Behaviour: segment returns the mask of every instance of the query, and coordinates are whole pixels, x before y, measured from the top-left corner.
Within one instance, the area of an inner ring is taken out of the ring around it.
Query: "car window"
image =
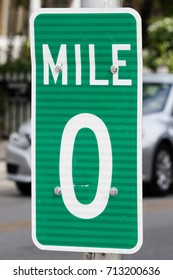
[[[144,83],[143,88],[143,114],[145,115],[154,113],[159,112],[163,110],[167,100],[170,90],[171,86],[170,84],[152,83]]]

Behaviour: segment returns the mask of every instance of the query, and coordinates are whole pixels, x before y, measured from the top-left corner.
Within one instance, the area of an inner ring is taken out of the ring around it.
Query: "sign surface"
[[[114,10],[100,9],[96,10],[88,9],[73,10],[65,9],[45,9],[32,16],[31,21],[32,80],[32,125],[33,130],[32,145],[32,153],[33,239],[35,243],[39,248],[51,250],[128,253],[133,253],[140,248],[142,241],[142,218],[141,133],[141,86],[142,80],[141,75],[142,69],[141,56],[141,23],[137,13],[130,9],[118,9]]]

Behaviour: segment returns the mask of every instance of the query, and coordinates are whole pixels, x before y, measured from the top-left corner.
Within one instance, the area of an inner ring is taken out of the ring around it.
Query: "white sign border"
[[[32,207],[31,211],[32,219],[32,239],[34,243],[38,248],[43,250],[58,251],[84,252],[109,253],[128,254],[132,254],[136,252],[141,248],[143,240],[143,218],[142,195],[142,71],[143,67],[142,60],[142,46],[141,23],[141,19],[138,13],[134,10],[130,8],[117,8],[113,9],[99,8],[96,9],[92,8],[71,9],[43,8],[45,9],[40,9],[32,14],[30,20],[30,37],[31,49],[32,71],[32,111],[31,124],[32,146],[31,150],[32,158],[32,166],[31,170],[32,176]],[[137,169],[137,188],[138,228],[138,241],[136,245],[132,249],[110,248],[79,247],[67,246],[55,246],[43,245],[39,243],[36,237],[36,208],[35,173],[35,142],[36,129],[35,124],[36,118],[35,105],[36,91],[35,93],[36,85],[36,72],[35,49],[34,24],[35,18],[41,14],[64,14],[81,14],[104,13],[126,13],[130,14],[134,17],[136,21],[137,35],[137,44],[138,76],[138,101],[137,124]]]

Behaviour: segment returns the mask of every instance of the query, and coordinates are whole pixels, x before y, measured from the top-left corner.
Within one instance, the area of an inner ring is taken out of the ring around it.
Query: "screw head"
[[[110,195],[112,196],[116,196],[118,193],[118,189],[114,187],[113,186],[110,190]]]
[[[54,194],[57,195],[61,195],[61,187],[58,187],[58,186],[54,188]]]
[[[119,69],[118,66],[114,65],[113,64],[110,68],[110,70],[112,74],[116,74],[117,73]]]
[[[61,64],[57,64],[55,67],[55,71],[58,73],[61,73],[63,69]]]

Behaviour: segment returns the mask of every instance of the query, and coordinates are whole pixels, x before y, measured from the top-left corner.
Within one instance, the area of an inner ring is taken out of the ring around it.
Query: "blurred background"
[[[55,252],[42,252],[32,244],[30,228],[31,224],[31,201],[30,197],[31,189],[31,169],[30,164],[31,130],[30,120],[31,116],[31,68],[29,34],[29,18],[31,13],[41,7],[60,8],[80,8],[82,0],[0,0],[0,214],[0,259],[83,259],[83,253]],[[173,247],[172,243],[173,225],[173,195],[172,191],[173,173],[173,56],[173,2],[168,0],[118,0],[117,4],[122,7],[131,7],[138,11],[142,19],[143,54],[144,74],[143,117],[143,169],[144,211],[144,243],[142,249],[137,253],[131,256],[124,255],[124,259],[173,259]]]

